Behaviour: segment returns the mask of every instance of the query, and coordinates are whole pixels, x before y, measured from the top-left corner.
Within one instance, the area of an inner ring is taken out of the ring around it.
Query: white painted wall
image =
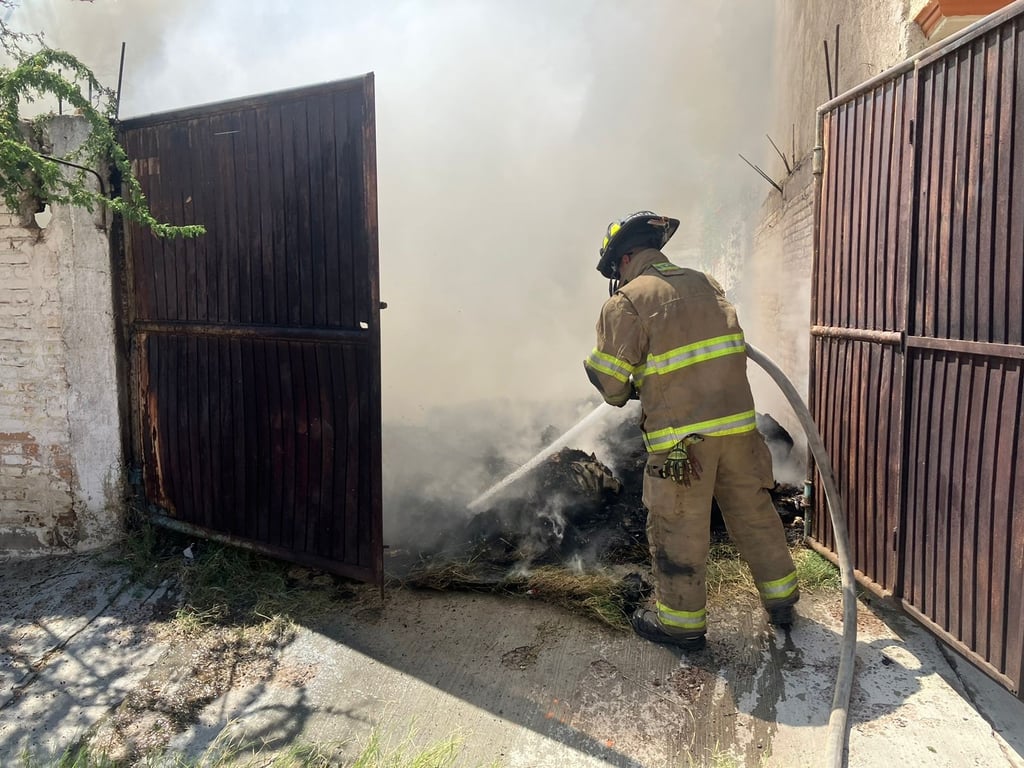
[[[111,268],[108,229],[103,215],[55,205],[48,225],[41,230],[29,215],[0,212],[0,552],[93,548],[109,542],[119,534],[123,505],[123,476],[115,353]],[[48,126],[48,152],[61,157],[85,140],[89,126],[81,117],[55,117]]]

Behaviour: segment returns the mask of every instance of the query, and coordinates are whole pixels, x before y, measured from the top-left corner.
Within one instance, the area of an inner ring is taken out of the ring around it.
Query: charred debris
[[[646,453],[638,427],[629,419],[609,428],[603,440],[607,456],[566,446],[497,494],[484,509],[439,532],[433,541],[419,541],[416,547],[389,548],[386,566],[391,582],[417,588],[502,591],[546,597],[574,608],[587,601],[586,609],[612,624],[621,625],[633,607],[649,594],[646,511],[641,500]],[[758,426],[771,451],[777,475],[799,476],[792,438],[770,415],[758,414]],[[793,543],[802,536],[802,488],[777,482],[771,496]],[[711,534],[713,542],[728,542],[728,534],[716,504],[712,509]],[[450,510],[436,510],[438,520],[451,520]],[[602,595],[603,603],[595,608],[594,595]]]

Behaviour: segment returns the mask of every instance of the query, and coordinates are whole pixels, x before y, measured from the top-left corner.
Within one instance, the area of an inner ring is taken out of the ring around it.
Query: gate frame
[[[294,550],[241,537],[171,517],[154,507],[147,494],[143,467],[145,455],[139,362],[143,356],[136,348],[147,333],[158,333],[161,323],[139,320],[136,309],[134,259],[128,254],[130,237],[122,217],[115,217],[111,243],[115,271],[115,331],[118,355],[118,381],[122,414],[121,440],[128,469],[128,486],[136,505],[150,522],[166,528],[371,583],[384,588],[382,497],[382,460],[380,399],[381,385],[380,311],[385,305],[380,301],[375,92],[373,72],[338,80],[201,104],[118,121],[115,130],[202,117],[235,110],[268,105],[272,100],[318,95],[360,88],[365,112],[361,127],[364,210],[360,225],[366,238],[366,266],[368,274],[369,306],[369,389],[376,394],[376,411],[369,414],[370,433],[367,442],[369,468],[370,532],[370,566],[354,566],[306,553],[297,559]],[[280,328],[264,336],[241,327],[232,330],[234,336],[277,340],[331,338],[352,335],[352,331],[338,330],[327,332],[316,329]],[[180,330],[202,334],[209,322],[178,323]]]
[[[909,493],[907,463],[911,441],[911,421],[907,414],[907,405],[912,402],[907,349],[933,350],[1024,359],[1024,346],[907,335],[912,325],[913,290],[911,265],[919,258],[919,196],[921,188],[921,158],[922,104],[918,97],[923,86],[916,74],[921,68],[961,49],[999,27],[1024,16],[1024,0],[1015,1],[944,40],[926,48],[893,67],[837,96],[819,107],[816,113],[816,138],[812,162],[814,219],[813,230],[811,320],[809,343],[809,380],[812,409],[816,409],[819,396],[816,352],[821,338],[834,337],[885,345],[895,345],[903,369],[900,394],[899,439],[900,482],[896,496],[898,527],[894,543],[896,560],[893,583],[887,586],[873,580],[872,575],[855,569],[856,580],[868,591],[887,602],[894,603],[940,639],[1020,698],[1024,699],[1024,680],[1015,680],[1003,673],[985,658],[909,602],[905,596],[906,564],[909,555],[907,530]],[[908,73],[915,73],[913,86],[914,104],[910,113],[914,121],[909,134],[913,143],[911,173],[911,205],[908,214],[909,222],[906,291],[900,330],[891,332],[814,325],[819,315],[819,295],[815,287],[822,261],[823,179],[825,167],[824,117],[860,96],[868,94]],[[809,531],[805,540],[813,549],[834,562],[836,557],[826,544],[816,540]],[[820,512],[821,495],[816,493],[813,500],[819,512],[814,517],[827,520]],[[1024,115],[1024,104],[1016,104],[1017,114]]]

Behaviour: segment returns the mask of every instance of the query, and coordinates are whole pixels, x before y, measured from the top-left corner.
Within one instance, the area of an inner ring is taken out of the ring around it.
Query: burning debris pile
[[[488,508],[470,521],[456,549],[504,567],[560,564],[576,559],[589,563],[610,563],[629,561],[631,552],[644,536],[645,515],[634,487],[625,484],[594,455],[572,448],[563,448],[537,467],[530,474],[495,498]]]
[[[595,612],[610,623],[620,624],[649,591],[648,583],[635,571],[647,569],[649,555],[642,492],[646,453],[639,429],[631,420],[622,420],[604,435],[606,465],[597,455],[571,447],[564,447],[489,498],[487,504],[462,525],[447,531],[433,544],[420,541],[420,552],[393,551],[389,569],[404,585],[441,589],[464,588],[513,591],[549,597],[580,589],[602,599]],[[758,415],[758,427],[767,441],[777,468],[789,461],[794,441],[769,415]],[[777,485],[771,493],[785,525],[799,524],[801,490],[792,486]],[[729,539],[717,506],[712,510],[712,536],[721,542]]]

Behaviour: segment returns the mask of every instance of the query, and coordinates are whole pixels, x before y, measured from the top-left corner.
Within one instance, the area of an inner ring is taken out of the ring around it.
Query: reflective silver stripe
[[[669,275],[682,274],[684,270],[683,268],[669,262],[661,262],[650,265],[662,274]]]
[[[660,621],[664,626],[694,631],[704,630],[707,624],[706,615],[706,609],[703,608],[697,611],[682,611],[672,609],[657,601],[656,607]]]
[[[608,354],[602,352],[595,348],[590,354],[585,362],[589,366],[595,370],[610,376],[623,383],[627,382],[635,367],[625,361]]]
[[[797,573],[793,571],[780,579],[767,582],[762,582],[758,584],[759,591],[766,600],[777,600],[786,598],[792,595],[798,589]]]

